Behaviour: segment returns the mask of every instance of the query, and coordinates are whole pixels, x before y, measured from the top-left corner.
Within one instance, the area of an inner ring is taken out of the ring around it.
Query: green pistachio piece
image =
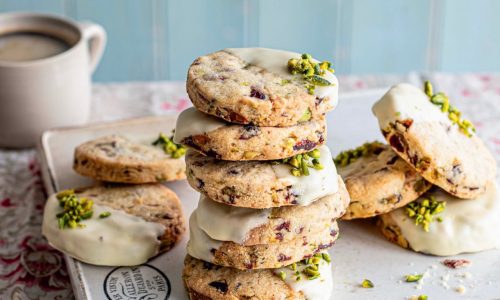
[[[102,212],[99,216],[99,218],[106,218],[112,215],[111,214],[111,213],[107,211],[106,212]]]
[[[318,75],[313,75],[311,79],[311,81],[314,85],[321,86],[329,86],[333,84],[329,82],[329,81]]]
[[[416,275],[409,274],[411,275],[406,275],[405,277],[405,281],[408,282],[416,282],[420,280],[423,276],[422,274],[414,274]]]
[[[278,274],[278,278],[279,277],[284,281],[286,278],[286,273],[284,271],[280,271]]]
[[[426,295],[419,295],[417,300],[428,300],[428,296]]]
[[[361,282],[361,287],[366,288],[373,288],[374,286],[374,284],[372,283],[373,282],[367,279],[364,279],[362,283]]]
[[[312,116],[312,114],[309,108],[306,109],[308,110],[306,110],[298,121],[299,122],[306,122],[310,120],[311,120]]]

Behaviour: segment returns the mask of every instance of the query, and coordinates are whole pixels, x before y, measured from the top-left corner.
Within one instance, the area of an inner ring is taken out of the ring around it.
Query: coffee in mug
[[[51,57],[68,50],[71,47],[66,42],[56,37],[44,34],[31,32],[19,32],[15,33],[5,34],[0,36],[0,61],[28,61],[41,59]]]

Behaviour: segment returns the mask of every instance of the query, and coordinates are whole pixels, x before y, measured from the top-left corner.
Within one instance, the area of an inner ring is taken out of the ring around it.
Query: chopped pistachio
[[[362,283],[361,282],[361,287],[366,288],[373,288],[374,286],[374,284],[372,283],[373,282],[367,279],[364,279]]]
[[[56,217],[58,220],[58,225],[60,229],[70,228],[72,229],[78,227],[84,227],[84,225],[79,223],[83,220],[91,218],[93,213],[92,206],[93,208],[93,201],[87,198],[80,198],[76,196],[74,190],[66,190],[57,194],[56,197],[58,199],[60,207],[64,210],[56,215]]]
[[[104,212],[102,212],[99,216],[99,218],[106,218],[110,216],[112,214],[108,211]]]
[[[320,156],[320,152],[318,148],[306,153],[296,155],[291,157],[276,161],[271,162],[274,164],[288,164],[291,168],[290,173],[294,176],[298,177],[303,176],[307,176],[310,174],[309,169],[310,168],[317,170],[322,170],[324,167],[319,160]]]
[[[287,65],[289,70],[291,74],[296,75],[301,75],[303,80],[306,82],[306,88],[309,94],[314,94],[315,88],[317,86],[329,86],[333,84],[323,77],[327,71],[334,73],[331,62],[325,61],[318,63],[314,62],[310,54],[302,54],[301,58],[293,58],[288,61]]]
[[[306,110],[298,121],[299,122],[306,122],[310,120],[311,120],[312,115],[310,110],[308,107],[307,110]]]
[[[429,98],[432,103],[440,107],[442,112],[448,114],[448,117],[452,123],[457,125],[462,133],[469,137],[471,137],[475,132],[475,128],[473,124],[469,120],[461,118],[461,112],[455,107],[450,104],[448,96],[442,92],[438,92],[437,94],[433,94],[433,89],[432,85],[429,80],[424,83],[424,89],[425,93]]]
[[[288,79],[285,79],[281,80],[281,81],[280,85],[283,86],[288,84],[292,82],[292,81]]]
[[[419,295],[417,300],[428,300],[428,296],[426,295]]]
[[[319,278],[321,275],[319,271],[319,267],[321,263],[330,263],[330,256],[326,253],[317,253],[311,257],[292,264],[287,267],[288,269],[292,271],[289,275],[297,281],[300,281],[303,277],[308,280],[313,280]],[[284,280],[288,277],[285,271],[280,271],[274,274]]]
[[[446,201],[437,201],[434,195],[429,197],[430,198],[425,198],[420,201],[416,202],[412,202],[405,206],[405,211],[408,216],[409,217],[415,220],[415,224],[416,226],[420,225],[427,232],[429,232],[430,223],[434,220],[434,216],[440,213],[445,209],[446,205]],[[442,218],[438,216],[436,218],[437,222],[442,222]]]
[[[416,282],[420,280],[421,278],[422,280],[423,275],[421,274],[413,274],[415,275],[410,274],[408,275],[406,275],[405,278],[406,282]]]
[[[279,277],[283,280],[287,279],[286,278],[286,273],[284,271],[280,271],[278,274]]]
[[[186,152],[186,148],[182,145],[174,143],[173,138],[173,134],[169,137],[162,133],[160,133],[158,138],[152,144],[152,145],[157,146],[162,146],[166,154],[170,155],[171,158],[179,158],[183,156]]]
[[[335,164],[340,167],[344,167],[352,163],[361,157],[369,155],[380,150],[383,146],[383,144],[377,141],[372,142],[368,142],[354,149],[344,151],[338,154],[334,159]]]

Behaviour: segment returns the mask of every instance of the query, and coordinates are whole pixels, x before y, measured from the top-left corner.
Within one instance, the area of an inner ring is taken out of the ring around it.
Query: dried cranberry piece
[[[317,144],[317,143],[314,142],[307,139],[305,140],[303,140],[294,145],[293,148],[295,151],[300,150],[310,150],[314,149]]]
[[[267,97],[266,96],[263,92],[259,90],[255,87],[252,86],[251,89],[250,96],[256,98],[263,100]]]
[[[284,229],[289,232],[290,232],[290,222],[288,221],[286,221],[275,227],[275,230],[280,231]]]
[[[286,261],[291,259],[291,257],[289,256],[284,255],[286,254],[280,253],[278,256],[278,261],[281,262]]]
[[[403,138],[399,135],[398,134],[394,134],[389,138],[389,142],[392,147],[397,151],[401,153],[404,153],[405,151],[405,147]]]
[[[455,269],[464,267],[468,266],[471,262],[469,260],[463,259],[444,259],[446,260],[442,261],[443,265],[444,265],[449,268]]]

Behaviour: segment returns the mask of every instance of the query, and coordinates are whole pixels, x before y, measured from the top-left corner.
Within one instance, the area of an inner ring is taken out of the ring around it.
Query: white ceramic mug
[[[91,23],[77,23],[67,19],[50,15],[30,13],[11,13],[0,15],[0,35],[20,33],[26,32],[51,36],[63,41],[67,44],[68,49],[56,55],[36,60],[16,61],[10,61],[0,60],[0,147],[18,148],[34,146],[42,132],[50,128],[71,125],[80,125],[87,122],[90,114],[91,92],[91,76],[102,56],[106,41],[106,35],[104,30],[101,26]]]

